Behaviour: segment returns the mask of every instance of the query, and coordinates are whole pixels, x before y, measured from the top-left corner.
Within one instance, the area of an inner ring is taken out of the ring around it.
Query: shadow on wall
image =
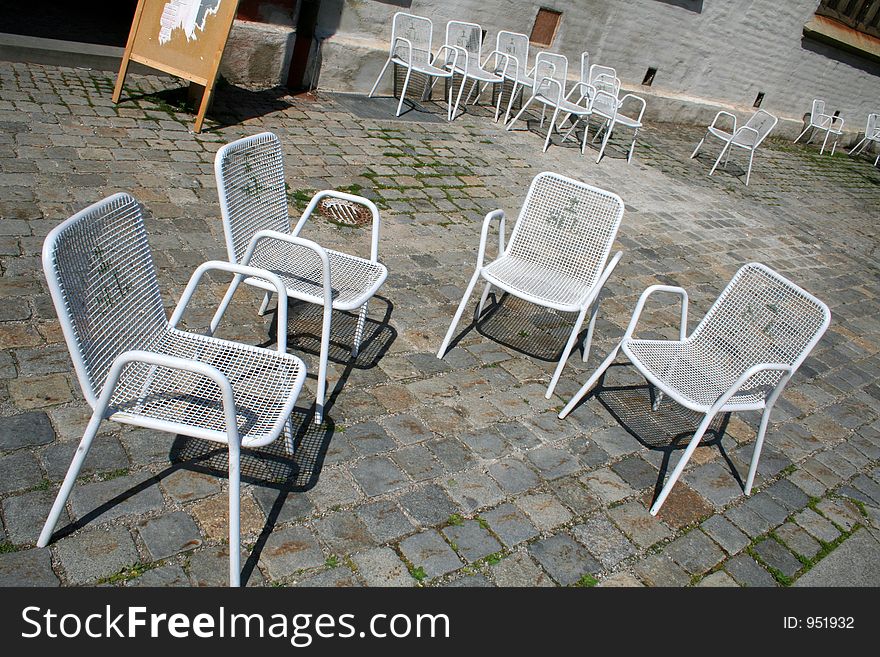
[[[840,62],[852,67],[876,76],[880,76],[880,63],[833,45],[804,36],[801,41],[802,48]]]
[[[658,1],[683,8],[696,13],[702,13],[703,0],[658,0]]]

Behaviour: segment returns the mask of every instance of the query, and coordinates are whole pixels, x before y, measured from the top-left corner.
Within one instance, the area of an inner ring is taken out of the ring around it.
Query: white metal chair
[[[486,58],[496,57],[495,61],[494,72],[502,77],[502,82],[507,81],[512,83],[507,112],[504,121],[506,125],[512,101],[517,89],[525,85],[530,85],[531,81],[528,76],[529,38],[526,34],[511,32],[502,30],[498,32],[496,39],[496,49]],[[494,122],[499,120],[503,87],[498,93]]]
[[[814,99],[812,103],[808,124],[798,136],[793,143],[797,143],[810,129],[815,129],[805,143],[810,142],[817,131],[825,131],[825,137],[819,154],[823,154],[828,140],[831,135],[834,135],[834,142],[832,148],[831,155],[833,155],[836,149],[837,142],[843,131],[844,121],[843,117],[825,114],[825,101],[820,99]]]
[[[695,158],[705,139],[711,134],[725,143],[709,174],[711,176],[715,171],[722,158],[725,154],[729,157],[730,150],[735,146],[749,151],[749,160],[745,183],[749,184],[750,175],[754,153],[757,148],[776,125],[778,119],[767,111],[758,109],[748,120],[745,124],[738,128],[736,124],[737,120],[733,114],[725,111],[719,111],[716,115],[703,138],[699,142],[690,158]],[[730,133],[716,126],[718,121],[722,114],[733,119],[733,126]],[[727,162],[725,157],[725,167]]]
[[[392,24],[391,47],[388,57],[368,96],[373,96],[388,66],[392,63],[405,67],[406,71],[395,116],[400,116],[406,92],[413,71],[427,76],[423,97],[427,95],[429,90],[427,79],[432,80],[431,89],[437,78],[452,78],[452,73],[446,66],[449,55],[453,63],[459,55],[447,46],[442,46],[436,55],[432,55],[433,24],[430,19],[398,11],[393,18]],[[448,102],[447,119],[451,115],[452,97],[452,86],[450,85]],[[442,66],[437,66],[437,62],[443,62]]]
[[[469,79],[473,81],[471,89],[465,100],[465,106],[476,89],[475,103],[489,84],[498,84],[503,83],[504,79],[500,74],[493,71],[509,57],[497,51],[490,53],[481,63],[482,42],[483,30],[479,24],[456,21],[448,21],[446,28],[446,46],[455,50],[459,56],[453,60],[449,67],[452,73],[462,75],[461,85],[450,115],[450,120],[455,120],[463,89]],[[488,61],[494,56],[495,60],[493,70],[487,70]]]
[[[543,126],[547,107],[553,107],[553,113],[543,147],[543,152],[547,150],[553,131],[557,128],[556,121],[562,106],[567,97],[565,89],[566,87],[568,62],[566,56],[552,53],[542,52],[537,57],[533,72],[532,95],[523,105],[519,112],[506,126],[506,130],[511,130],[513,126],[533,102],[542,103],[541,126]],[[572,113],[576,106],[572,103],[570,107],[564,111]]]
[[[363,197],[327,190],[316,193],[292,230],[288,210],[281,143],[273,133],[265,132],[224,145],[218,150],[215,160],[215,170],[229,261],[268,270],[279,276],[286,286],[286,296],[278,299],[278,308],[286,307],[288,297],[324,306],[317,384],[315,423],[321,423],[323,416],[332,309],[345,311],[360,310],[351,357],[357,356],[366,318],[368,302],[384,282],[388,271],[378,260],[380,221],[378,210],[373,202]],[[366,259],[323,247],[298,235],[321,202],[331,203],[343,212],[366,208],[372,218],[370,257]],[[266,291],[260,314],[264,313],[276,288],[259,278],[247,277],[242,281]],[[242,279],[238,276],[233,281],[218,311],[221,315]]]
[[[533,179],[509,241],[505,248],[505,219],[503,210],[496,210],[486,215],[483,223],[476,267],[437,355],[441,360],[448,348],[469,299],[478,281],[484,278],[485,284],[477,310],[477,319],[493,286],[529,302],[559,311],[578,313],[575,324],[555,370],[545,396],[550,398],[578,336],[587,312],[591,310],[589,326],[583,349],[583,361],[588,359],[602,288],[622,255],[619,251],[609,262],[608,257],[624,212],[624,203],[617,195],[551,172],[542,172]],[[489,229],[494,220],[499,220],[499,255],[493,262],[483,265]]]
[[[616,68],[594,64],[589,67],[589,75],[588,82],[594,86],[599,76],[606,76],[613,79],[618,77],[615,69]]]
[[[572,91],[576,91],[579,95],[576,100],[571,101],[571,93],[565,98],[576,104],[580,105],[587,96],[588,87],[592,86],[590,78],[590,57],[588,51],[583,51],[581,56],[579,81],[572,86]],[[566,114],[559,122],[558,126],[560,130],[570,117],[570,114]],[[573,125],[576,125],[577,121],[574,121]]]
[[[603,125],[594,138],[594,142],[604,128],[604,136],[598,157],[597,164],[601,161],[607,144],[616,125],[628,128],[633,132],[632,139],[627,156],[627,163],[631,162],[638,132],[642,125],[642,119],[645,109],[645,100],[634,94],[627,94],[618,100],[616,97],[605,91],[597,91],[595,100],[593,104],[593,114],[605,120]],[[625,106],[634,108],[626,113],[622,110]]]
[[[49,232],[43,247],[43,268],[83,394],[94,411],[37,542],[39,547],[47,546],[102,420],[106,419],[227,444],[229,453],[229,582],[234,587],[240,583],[239,476],[241,447],[259,447],[274,441],[287,429],[288,449],[293,451],[291,414],[305,378],[305,366],[299,358],[286,354],[286,313],[279,313],[278,350],[274,351],[187,332],[176,328],[203,274],[212,268],[263,279],[283,293],[283,282],[273,274],[249,267],[221,262],[206,262],[195,271],[169,321],[166,316],[139,204],[128,194],[116,194],[77,213]]]
[[[864,135],[862,138],[850,152],[849,155],[859,154],[869,145],[873,142],[880,144],[880,114],[876,113],[870,113],[868,117]],[[876,166],[880,161],[880,153],[879,151],[873,166]]]
[[[643,291],[622,340],[559,414],[560,419],[566,417],[606,371],[621,350],[639,371],[659,392],[655,402],[655,411],[664,393],[686,408],[702,413],[704,417],[650,511],[653,516],[659,511],[713,419],[719,413],[752,410],[763,410],[744,493],[750,494],[772,408],[786,384],[824,333],[830,322],[830,311],[824,303],[766,266],[751,262],[739,270],[692,333],[687,335],[688,296],[685,290],[676,286],[654,285]],[[681,299],[679,340],[637,340],[633,334],[648,297],[657,292],[678,294]]]

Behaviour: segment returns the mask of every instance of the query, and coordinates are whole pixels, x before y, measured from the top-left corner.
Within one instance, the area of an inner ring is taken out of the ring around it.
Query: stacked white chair
[[[547,151],[553,131],[557,128],[556,121],[566,96],[566,90],[568,62],[567,58],[563,55],[543,51],[538,54],[533,71],[532,95],[523,105],[519,112],[506,126],[506,130],[511,130],[514,124],[532,104],[536,102],[542,105],[541,124],[543,128],[547,107],[553,107],[553,113],[543,147],[543,151]]]
[[[712,135],[723,142],[723,146],[709,174],[711,176],[724,156],[729,154],[733,146],[749,151],[749,159],[745,183],[748,186],[755,151],[775,126],[778,120],[774,115],[760,109],[753,113],[746,123],[738,128],[736,116],[726,111],[719,111],[708,128],[706,133],[697,145],[690,158],[694,158],[708,136]],[[721,116],[726,116],[733,120],[732,130],[728,132],[717,125]],[[725,167],[728,162],[725,157]]]
[[[499,31],[496,38],[496,48],[490,56],[497,55],[494,72],[501,76],[503,82],[511,82],[511,90],[504,120],[505,125],[507,123],[513,99],[519,89],[532,84],[528,69],[529,49],[529,37],[525,34],[506,31]],[[503,93],[499,89],[494,120],[496,124],[499,118]]]
[[[824,132],[825,134],[820,154],[823,154],[830,136],[834,134],[834,140],[832,148],[831,155],[835,152],[838,139],[842,135],[845,122],[842,117],[830,115],[825,113],[825,101],[820,99],[814,99],[812,103],[810,115],[807,125],[794,141],[794,143],[798,142],[809,130],[813,129],[813,132],[808,139],[806,143],[810,142],[817,132]]]
[[[481,62],[482,40],[483,30],[479,24],[456,21],[448,21],[446,28],[446,47],[451,48],[458,54],[458,58],[453,58],[449,65],[449,70],[454,74],[460,75],[462,79],[456,99],[449,116],[450,120],[455,120],[463,91],[468,81],[472,81],[472,87],[465,99],[465,105],[476,90],[474,102],[478,100],[481,94],[489,84],[501,84],[505,80],[500,74],[485,68],[490,58],[495,57],[495,69],[501,63],[499,59],[507,59],[493,51]]]

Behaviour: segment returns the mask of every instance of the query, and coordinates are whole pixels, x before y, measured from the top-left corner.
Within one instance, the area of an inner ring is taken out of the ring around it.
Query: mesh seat
[[[524,300],[562,312],[578,312],[574,327],[558,362],[546,394],[550,398],[576,340],[588,310],[592,309],[588,333],[584,345],[584,361],[588,358],[602,287],[619,259],[619,253],[608,264],[608,257],[623,215],[624,205],[617,195],[550,172],[543,172],[533,179],[508,244],[505,249],[503,214],[500,210],[488,214],[484,222],[476,269],[438,352],[439,359],[445,355],[469,298],[480,278],[485,279],[485,287],[477,311],[478,317],[493,285]],[[483,265],[488,228],[495,218],[502,221],[498,258],[487,266]]]
[[[708,175],[712,176],[723,158],[725,167],[733,145],[749,151],[749,159],[745,182],[748,186],[755,151],[776,125],[778,118],[763,110],[759,109],[751,115],[745,124],[737,128],[737,118],[732,114],[725,111],[719,111],[708,128],[707,132],[694,149],[691,158],[695,158],[706,138],[711,135],[724,142],[723,147]],[[732,130],[727,130],[718,126],[720,117],[726,117],[732,121]]]
[[[751,491],[771,411],[784,387],[827,329],[830,322],[830,312],[825,304],[774,271],[758,263],[749,263],[739,270],[691,334],[687,336],[687,293],[682,288],[660,285],[650,287],[641,296],[622,340],[559,414],[560,419],[566,417],[602,376],[621,350],[645,378],[658,389],[654,410],[665,395],[704,416],[651,510],[652,515],[658,512],[713,419],[718,413],[764,409],[745,488],[747,496]],[[639,340],[632,337],[647,298],[658,292],[674,293],[682,298],[680,340]]]
[[[274,134],[265,132],[224,145],[218,150],[215,160],[215,171],[228,254],[230,262],[257,267],[277,275],[285,284],[288,297],[324,306],[316,401],[315,422],[322,422],[331,324],[331,309],[360,311],[352,349],[352,357],[358,354],[369,301],[387,278],[387,269],[378,260],[380,218],[375,204],[363,197],[327,190],[316,193],[293,229],[288,211],[281,143]],[[300,237],[300,233],[318,206],[329,201],[344,216],[369,215],[372,220],[369,259],[322,247],[314,242]],[[242,281],[267,291],[260,313],[267,310],[274,288],[266,279],[249,277]],[[243,279],[235,279],[227,292],[225,304]]]
[[[83,394],[94,411],[40,535],[38,545],[46,547],[103,419],[226,443],[229,454],[229,516],[230,584],[240,584],[239,475],[241,446],[265,446],[287,430],[287,447],[293,451],[291,413],[305,379],[305,366],[299,358],[286,353],[285,313],[279,313],[278,350],[274,351],[175,329],[204,272],[215,269],[251,276],[272,276],[254,269],[222,262],[203,263],[192,277],[170,321],[166,316],[139,204],[128,194],[116,194],[83,210],[50,231],[43,248],[44,271]],[[276,288],[283,292],[283,284],[275,277]]]

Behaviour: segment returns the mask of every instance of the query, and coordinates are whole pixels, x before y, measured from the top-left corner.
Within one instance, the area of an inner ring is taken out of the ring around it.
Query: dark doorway
[[[320,0],[302,0],[297,21],[295,41],[289,69],[287,84],[288,89],[293,92],[304,90],[304,80],[314,39],[320,4]]]

